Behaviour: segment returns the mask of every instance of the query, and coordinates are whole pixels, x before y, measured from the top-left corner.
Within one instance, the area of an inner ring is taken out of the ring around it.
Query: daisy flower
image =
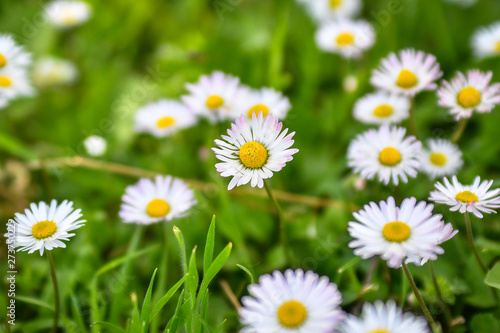
[[[197,117],[182,103],[174,100],[163,99],[156,102],[150,103],[138,110],[135,116],[135,131],[149,133],[159,138],[168,136],[182,129],[190,127],[197,123]]]
[[[149,224],[155,223],[161,221],[169,221],[175,218],[182,217],[188,215],[191,207],[196,204],[194,193],[182,180],[168,176],[157,176],[154,180],[147,178],[142,178],[135,184],[127,187],[122,199],[119,215],[124,223]]]
[[[362,54],[362,52],[368,50],[373,46],[375,39],[375,32],[371,24],[365,21],[359,20],[360,21],[339,20],[341,21],[330,21],[321,25],[315,36],[316,42],[319,48],[324,51],[339,54],[345,58],[359,58]]]
[[[455,174],[461,167],[463,165],[462,154],[458,147],[458,146],[447,140],[439,139],[429,139],[427,142],[427,148],[423,148],[419,155],[421,164],[420,169],[421,170],[432,178],[441,177]]]
[[[438,255],[445,252],[439,245],[452,237],[458,232],[453,230],[450,224],[445,225],[440,214],[433,215],[432,211],[434,206],[423,201],[419,202],[414,197],[403,199],[400,208],[396,206],[394,198],[390,197],[385,201],[381,201],[378,205],[374,202],[364,206],[361,211],[353,213],[355,220],[348,223],[348,233],[355,239],[348,244],[349,248],[354,248],[354,254],[365,260],[377,255],[386,260],[389,267],[398,268],[402,265],[403,261],[421,265],[430,260],[436,260]]]
[[[95,135],[91,135],[84,140],[83,144],[85,148],[85,149],[90,156],[100,156],[104,154],[106,150],[107,144],[106,140],[103,137]]]
[[[57,0],[51,2],[46,5],[45,10],[46,16],[49,22],[55,26],[61,28],[67,28],[80,25],[88,21],[92,14],[92,9],[88,3],[82,1],[72,0]]]
[[[199,78],[199,81],[193,84],[185,84],[189,94],[181,97],[182,101],[196,114],[207,118],[213,122],[228,119],[236,119],[238,115],[234,111],[234,103],[240,88],[240,82],[239,78],[224,73],[216,70],[209,75],[204,75]]]
[[[254,113],[257,115],[262,112],[265,118],[269,113],[280,119],[284,119],[287,115],[291,107],[289,99],[280,92],[272,88],[266,88],[256,89],[244,88],[242,89],[235,107],[239,115],[243,115],[250,119]]]
[[[49,205],[42,201],[38,205],[33,202],[30,206],[31,209],[26,209],[24,214],[16,213],[14,221],[16,233],[15,243],[15,247],[18,247],[18,251],[27,251],[31,253],[38,251],[43,255],[44,250],[50,250],[60,247],[65,248],[66,244],[62,242],[67,240],[76,234],[70,232],[79,228],[84,225],[85,220],[81,220],[82,214],[80,214],[80,209],[74,210],[73,206],[73,202],[63,201],[59,206],[55,199]]]
[[[370,180],[378,176],[378,180],[386,185],[391,181],[396,185],[399,183],[399,177],[405,184],[408,180],[408,176],[412,177],[416,177],[419,164],[417,154],[421,148],[421,143],[413,136],[405,138],[406,129],[394,126],[383,125],[378,129],[371,129],[357,136],[350,144],[348,150],[348,165],[352,168],[355,173],[359,173],[362,178]]]
[[[497,212],[490,208],[500,208],[500,189],[489,190],[494,181],[486,181],[481,182],[480,177],[476,177],[472,185],[464,185],[458,182],[457,177],[453,175],[451,184],[447,178],[443,179],[444,185],[439,182],[435,183],[436,191],[431,192],[429,200],[431,200],[437,203],[449,205],[451,211],[458,211],[461,213],[470,212],[479,218],[483,217],[482,213],[495,213]]]
[[[500,55],[500,22],[498,22],[486,27],[482,27],[476,30],[472,37],[471,42],[472,47],[474,54],[477,58],[484,58],[492,56],[496,56]]]
[[[484,73],[478,70],[472,70],[467,72],[467,76],[460,72],[457,72],[457,76],[449,82],[443,81],[442,86],[437,93],[439,100],[439,105],[450,108],[450,113],[455,116],[456,121],[462,118],[470,118],[474,110],[481,113],[490,112],[496,105],[500,103],[500,83],[489,85],[493,74],[491,71]]]
[[[327,21],[352,18],[359,14],[362,8],[362,0],[312,0],[303,3],[310,8],[308,8],[314,19],[319,22],[323,22]]]
[[[406,96],[391,94],[383,92],[376,92],[367,95],[357,101],[354,106],[353,115],[355,119],[367,124],[371,124],[380,125],[394,123],[399,123],[403,120],[408,118],[411,104],[409,100]]]
[[[9,100],[21,97],[33,95],[34,91],[30,83],[27,72],[23,69],[17,68],[7,68],[0,71],[0,99]]]
[[[215,140],[215,144],[220,148],[211,148],[215,153],[217,158],[223,162],[214,165],[222,177],[233,177],[228,186],[228,190],[241,185],[251,182],[251,186],[262,188],[264,184],[264,179],[272,178],[273,172],[277,172],[285,167],[286,163],[293,159],[292,155],[298,152],[298,149],[289,149],[294,143],[293,137],[295,132],[288,134],[288,129],[281,131],[283,124],[279,122],[277,116],[269,115],[264,118],[261,112],[257,117],[255,113],[250,121],[243,116],[232,124],[232,128],[227,131],[229,136],[222,135],[223,140]]]
[[[415,316],[411,313],[403,313],[401,308],[397,307],[396,303],[392,299],[385,303],[379,299],[373,303],[364,303],[363,305],[361,317],[359,318],[351,314],[344,322],[340,330],[341,333],[398,333],[402,332],[409,333],[430,333],[431,331],[428,326],[427,321],[422,317]]]
[[[437,86],[434,82],[442,76],[439,65],[433,55],[427,54],[421,51],[417,51],[413,49],[407,49],[399,52],[399,54],[391,53],[387,58],[382,59],[380,67],[372,72],[371,83],[376,87],[385,91],[413,96],[424,90],[434,90]]]
[[[33,73],[33,80],[36,85],[41,88],[68,85],[74,83],[78,77],[78,71],[73,62],[66,60],[55,58],[43,58],[35,62]]]
[[[4,34],[0,34],[0,70],[8,68],[25,68],[31,64],[31,54],[25,51],[23,46],[19,46],[14,40],[11,35]]]
[[[248,287],[249,295],[242,298],[242,307],[239,313],[241,323],[245,326],[240,332],[253,333],[269,332],[278,333],[293,333],[308,332],[327,333],[332,332],[340,323],[344,317],[340,307],[342,296],[335,284],[330,282],[328,277],[319,275],[311,271],[304,272],[300,269],[295,270],[287,269],[284,274],[275,270],[272,275],[268,274],[261,276],[258,284],[253,284]]]

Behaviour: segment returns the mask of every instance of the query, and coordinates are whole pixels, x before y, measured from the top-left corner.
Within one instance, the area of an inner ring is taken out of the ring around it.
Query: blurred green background
[[[358,61],[349,62],[336,55],[319,52],[314,42],[315,25],[301,5],[289,0],[216,0],[136,1],[128,0],[90,1],[95,14],[87,24],[62,32],[48,25],[41,16],[44,1],[0,0],[0,33],[10,33],[37,58],[55,56],[73,61],[80,71],[79,81],[73,86],[38,91],[36,97],[16,101],[0,113],[0,216],[5,221],[27,208],[30,202],[70,199],[81,209],[87,222],[68,243],[68,248],[53,250],[61,287],[66,331],[79,310],[86,326],[90,324],[89,282],[100,267],[125,254],[135,234],[142,249],[157,245],[148,252],[105,274],[100,280],[102,318],[123,327],[132,310],[132,292],[142,300],[154,268],[161,266],[157,281],[162,281],[154,295],[155,299],[182,276],[178,248],[172,233],[174,223],[185,233],[187,249],[203,244],[213,213],[217,216],[216,253],[231,240],[234,252],[211,288],[209,324],[215,326],[226,318],[225,332],[238,331],[237,313],[222,291],[219,282],[227,281],[238,297],[246,293],[247,275],[235,265],[243,264],[257,275],[288,267],[312,269],[338,283],[344,298],[343,309],[355,312],[363,301],[392,298],[399,300],[411,292],[402,282],[402,273],[379,263],[369,288],[362,289],[371,261],[360,261],[339,273],[339,268],[354,259],[346,228],[352,212],[371,200],[378,201],[395,194],[396,188],[369,182],[361,192],[353,187],[355,179],[346,165],[345,154],[350,140],[369,127],[352,120],[351,111],[355,100],[373,89],[368,83],[370,72],[389,52],[411,47],[435,54],[447,80],[458,70],[477,68],[494,71],[493,81],[500,81],[500,57],[478,62],[471,56],[470,37],[475,29],[500,19],[500,1],[479,0],[477,5],[467,9],[435,0],[365,1],[362,16],[377,28],[376,45]],[[133,117],[138,107],[162,97],[176,98],[185,93],[185,84],[217,69],[240,77],[242,82],[253,87],[272,86],[288,95],[293,106],[284,124],[296,133],[294,146],[301,150],[290,164],[270,180],[274,189],[331,200],[328,206],[313,206],[298,202],[283,202],[293,255],[288,263],[277,245],[276,220],[268,198],[226,190],[228,181],[215,172],[212,142],[230,125],[210,126],[207,122],[163,139],[132,133]],[[108,150],[103,160],[213,184],[196,188],[199,203],[189,217],[140,229],[121,222],[117,214],[124,189],[138,178],[97,170],[59,166],[29,171],[28,161],[85,155],[82,142],[90,134],[102,135],[108,142]],[[446,252],[435,264],[441,287],[455,317],[464,316],[466,324],[455,327],[456,332],[500,332],[500,321],[493,316],[491,295],[465,241],[463,216],[449,212],[445,206],[435,208],[462,233],[444,245]],[[474,115],[459,143],[466,161],[458,177],[467,184],[478,174],[500,186],[498,131],[500,115],[497,108],[490,114]],[[18,253],[17,294],[52,304],[53,296],[46,259],[36,254]],[[419,139],[450,136],[456,125],[445,109],[438,107],[435,92],[425,92],[416,97],[416,113]],[[500,224],[497,215],[472,220],[478,244],[488,262],[500,259]],[[51,324],[51,310],[18,300],[16,332],[46,332]],[[429,274],[429,267],[411,267],[428,303],[439,321],[444,319]],[[434,183],[423,174],[401,186],[399,195],[425,200]],[[346,73],[359,78],[359,90],[347,94],[341,87]],[[170,302],[154,325],[163,328],[173,313],[175,302]],[[400,3],[400,13],[385,16],[390,3]],[[405,309],[419,312],[417,303],[406,302]],[[0,308],[6,307],[6,295],[1,295]],[[2,272],[7,271],[3,259]]]

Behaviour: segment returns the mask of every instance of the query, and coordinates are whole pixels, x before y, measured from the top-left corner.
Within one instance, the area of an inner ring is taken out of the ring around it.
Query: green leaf
[[[125,332],[122,328],[107,322],[99,321],[91,324],[91,326],[100,326],[104,328],[105,328],[111,332],[120,333],[125,333]]]
[[[194,301],[196,297],[196,293],[199,281],[199,277],[196,265],[196,253],[197,247],[195,246],[192,251],[189,263],[189,275],[186,282],[186,290],[187,296],[189,296],[190,297],[192,301]]]
[[[188,267],[186,249],[184,241],[184,238],[180,229],[175,226],[173,228],[174,235],[176,236],[180,247],[180,253],[183,270],[183,274],[186,275],[188,272]]]
[[[238,264],[236,264],[237,266],[249,275],[251,283],[252,284],[256,283],[255,282],[254,276],[253,275],[249,269],[242,265]]]
[[[227,320],[228,319],[224,319],[215,330],[214,333],[218,333],[221,332],[223,327]]]
[[[142,328],[140,314],[138,308],[137,300],[135,299],[133,303],[134,303],[134,307],[132,315],[131,323],[130,328],[130,333],[133,333],[142,332]]]
[[[105,273],[119,266],[124,263],[137,257],[145,254],[151,252],[159,247],[158,245],[154,245],[145,249],[133,252],[124,256],[115,259],[109,262],[105,265],[100,268],[94,275],[94,279]]]
[[[221,252],[216,258],[210,266],[206,274],[203,278],[196,300],[195,305],[197,306],[208,287],[210,283],[226,262],[231,252],[232,248],[232,243],[229,243]]]
[[[156,304],[150,314],[149,321],[151,322],[152,320],[161,310],[167,303],[171,298],[184,282],[188,276],[189,275],[186,275],[183,277],[172,287],[168,291]]]
[[[87,332],[87,328],[82,317],[79,304],[77,298],[73,295],[71,294],[70,298],[71,300],[71,304],[72,314],[75,321],[79,328],[80,332]]]
[[[204,275],[205,275],[212,262],[214,249],[215,241],[215,215],[214,215],[211,222],[207,236],[204,255]]]
[[[471,332],[478,333],[485,333],[500,332],[500,324],[498,320],[490,313],[483,314],[479,314],[474,316],[470,322],[470,326]]]
[[[34,151],[27,147],[22,143],[18,141],[13,137],[9,136],[6,134],[0,132],[0,149],[8,152],[16,156],[25,160],[33,160],[37,159],[37,155]]]
[[[500,289],[500,262],[497,262],[493,268],[488,272],[486,277],[485,279],[485,283],[490,286],[495,288]]]
[[[54,308],[50,305],[47,303],[37,299],[31,297],[21,296],[16,296],[15,299],[26,303],[41,307],[54,311]]]
[[[152,292],[153,287],[156,274],[158,270],[156,267],[153,274],[145,296],[141,312],[141,320],[142,332],[146,333],[149,322],[150,311]]]

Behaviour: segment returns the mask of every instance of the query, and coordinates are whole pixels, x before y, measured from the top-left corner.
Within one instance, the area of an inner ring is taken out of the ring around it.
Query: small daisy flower
[[[181,97],[183,102],[196,114],[205,117],[214,122],[226,119],[235,119],[239,116],[234,112],[234,103],[240,88],[240,82],[239,78],[224,73],[216,70],[209,75],[204,75],[199,78],[199,81],[193,84],[185,84],[189,94]]]
[[[451,184],[447,178],[443,178],[444,185],[439,182],[435,184],[437,191],[431,192],[429,200],[431,200],[437,203],[444,204],[451,206],[450,211],[458,211],[461,213],[470,212],[479,218],[483,217],[482,213],[495,213],[497,212],[490,208],[500,208],[500,189],[489,190],[494,181],[486,181],[481,182],[480,177],[476,177],[472,185],[464,185],[457,181],[457,177],[453,175]]]
[[[457,232],[452,229],[450,224],[445,225],[440,214],[433,215],[432,211],[434,206],[423,201],[419,202],[414,197],[403,199],[400,208],[396,206],[394,198],[390,197],[385,201],[381,201],[378,205],[374,202],[364,206],[362,210],[352,214],[356,220],[348,223],[348,233],[355,239],[349,243],[349,247],[354,249],[354,254],[365,260],[377,255],[387,262],[388,267],[398,268],[402,265],[403,261],[421,265],[430,260],[436,260],[438,255],[445,252],[439,245],[443,242],[453,237]]]
[[[33,80],[36,85],[41,88],[55,87],[58,86],[69,85],[75,82],[78,77],[78,71],[73,62],[66,60],[55,58],[43,58],[36,61],[33,70]]]
[[[376,87],[385,91],[413,96],[424,90],[434,90],[437,86],[435,81],[442,76],[439,65],[434,56],[423,52],[412,49],[407,49],[399,52],[399,56],[392,52],[387,58],[382,59],[380,67],[372,72],[371,83]]]
[[[330,282],[328,277],[319,275],[311,271],[304,272],[301,268],[295,271],[288,269],[284,274],[275,270],[272,275],[268,274],[261,276],[258,284],[253,284],[248,287],[249,295],[242,298],[242,307],[240,311],[240,322],[245,326],[240,332],[251,333],[271,332],[276,333],[295,333],[306,332],[331,333],[338,326],[344,317],[340,307],[342,296],[335,284]]]
[[[254,113],[257,115],[262,112],[265,118],[269,113],[281,120],[286,117],[291,107],[289,99],[280,92],[272,88],[266,88],[256,89],[244,88],[242,89],[235,107],[239,115],[243,115],[250,119]]]
[[[196,204],[194,193],[182,180],[168,176],[157,176],[154,180],[146,178],[141,178],[138,183],[127,187],[125,193],[122,198],[122,202],[119,214],[124,223],[150,224],[162,221],[167,221],[188,215],[191,207]]]
[[[217,163],[215,167],[222,177],[233,177],[228,186],[228,191],[237,186],[243,185],[251,182],[252,187],[258,186],[261,189],[264,185],[264,179],[272,178],[273,172],[277,172],[285,167],[286,163],[293,159],[292,155],[298,152],[298,149],[289,149],[294,143],[293,137],[295,132],[288,134],[288,129],[281,131],[283,124],[279,122],[277,117],[269,115],[264,118],[261,112],[257,117],[255,113],[250,121],[243,116],[232,124],[232,128],[227,131],[229,136],[222,135],[223,140],[215,140],[215,144],[220,148],[212,148],[221,163]]]
[[[421,143],[413,136],[405,138],[406,129],[394,126],[383,125],[378,129],[371,129],[357,136],[350,144],[348,150],[348,165],[352,168],[355,173],[359,173],[364,179],[370,180],[378,176],[378,180],[386,185],[392,180],[394,185],[399,184],[399,177],[405,184],[408,180],[408,176],[412,177],[416,177],[419,164],[417,154],[421,148]]]
[[[0,70],[0,96],[7,100],[16,99],[14,98],[29,96],[33,95],[34,91],[29,80],[27,72],[23,69],[15,68],[8,68],[4,70]]]
[[[18,45],[14,40],[11,35],[5,34],[0,34],[0,70],[8,68],[25,68],[31,64],[31,54],[25,51],[23,46]]]
[[[183,103],[173,100],[162,99],[156,102],[150,103],[138,110],[135,116],[135,131],[140,133],[142,132],[149,133],[159,138],[171,135],[180,130],[186,128],[193,126],[197,121],[196,117]]]
[[[397,307],[396,303],[392,299],[385,303],[379,299],[373,303],[364,303],[361,316],[360,318],[350,314],[344,322],[340,330],[341,333],[398,333],[402,332],[409,333],[430,333],[431,331],[428,326],[427,321],[422,317],[415,316],[411,313],[403,313],[401,308]]]
[[[342,84],[343,90],[348,93],[353,93],[358,89],[359,85],[359,81],[357,77],[353,75],[349,75],[345,77]]]
[[[303,3],[310,8],[308,8],[314,19],[319,22],[332,21],[330,20],[349,19],[355,17],[361,11],[362,7],[362,0],[313,0]]]
[[[494,56],[500,55],[500,22],[498,22],[486,27],[482,27],[476,30],[472,37],[471,43],[474,54],[478,59]]]
[[[354,107],[353,115],[355,119],[367,124],[371,124],[380,125],[394,123],[399,123],[409,117],[409,112],[411,105],[410,101],[406,96],[391,94],[383,92],[376,92],[367,95],[357,101]]]
[[[457,72],[457,76],[449,82],[443,81],[442,86],[437,92],[439,99],[439,105],[450,108],[450,113],[455,116],[456,121],[462,118],[470,118],[474,110],[481,113],[490,112],[496,105],[500,103],[500,83],[490,84],[493,73],[491,72],[484,73],[478,70],[472,70],[467,72],[467,76],[460,72]]]
[[[76,0],[57,0],[51,2],[46,5],[45,10],[46,16],[50,23],[59,28],[67,28],[80,25],[88,21],[92,14],[92,9],[88,3]]]
[[[363,52],[369,49],[373,46],[375,39],[375,32],[371,24],[365,21],[359,20],[360,21],[339,20],[341,21],[330,21],[322,24],[316,33],[315,39],[319,48],[324,51],[339,54],[345,58],[359,58]]]
[[[85,148],[87,152],[90,156],[100,156],[104,154],[106,150],[107,145],[106,141],[103,137],[95,135],[91,135],[85,139],[83,143]]]
[[[42,201],[38,205],[33,202],[30,206],[31,209],[26,209],[24,214],[16,213],[14,221],[16,233],[15,244],[19,251],[27,251],[31,253],[38,251],[43,255],[44,250],[50,250],[60,247],[65,248],[66,244],[62,242],[67,240],[76,234],[70,232],[83,226],[86,221],[81,219],[80,209],[74,210],[72,202],[64,201],[59,205],[55,199],[49,205]]]
[[[429,139],[427,142],[427,148],[423,148],[419,156],[421,164],[420,169],[421,170],[432,178],[442,177],[444,176],[456,174],[463,164],[462,154],[458,147],[458,146],[447,140],[439,139]]]

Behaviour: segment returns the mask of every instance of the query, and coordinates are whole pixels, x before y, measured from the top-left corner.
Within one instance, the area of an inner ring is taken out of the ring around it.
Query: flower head
[[[353,117],[364,123],[371,124],[380,125],[394,123],[399,123],[403,120],[409,118],[410,103],[409,99],[405,96],[398,95],[381,92],[376,92],[367,95],[357,101],[354,106]]]
[[[378,129],[371,129],[357,136],[350,144],[348,150],[348,165],[353,168],[353,171],[360,174],[364,179],[372,179],[378,176],[378,180],[387,185],[391,180],[396,186],[399,182],[399,177],[405,184],[408,180],[408,176],[412,177],[416,177],[419,164],[417,154],[421,148],[421,143],[412,136],[405,138],[406,129],[394,126],[383,125]]]
[[[459,71],[456,77],[449,82],[443,81],[442,86],[437,92],[439,99],[439,105],[450,108],[450,113],[455,116],[456,120],[463,118],[470,118],[474,110],[481,113],[489,112],[498,104],[500,104],[500,83],[490,84],[493,73],[491,72],[484,73],[478,70],[472,70],[467,72],[467,77]]]
[[[304,4],[315,20],[320,23],[328,21],[344,19],[351,19],[357,15],[361,11],[362,7],[362,0],[308,0],[310,1],[304,0]]]
[[[56,0],[47,4],[45,8],[47,19],[55,26],[61,28],[68,28],[80,25],[86,22],[92,16],[92,9],[89,4],[83,1],[75,0]]]
[[[4,99],[5,103],[13,99],[20,97],[30,96],[34,94],[34,91],[31,85],[28,75],[27,71],[23,68],[18,68],[10,67],[0,71],[0,101]]]
[[[167,221],[188,215],[191,207],[196,204],[194,193],[182,180],[168,176],[158,176],[153,180],[146,178],[141,178],[137,184],[127,187],[125,193],[122,198],[122,202],[119,214],[124,223],[150,224],[162,221]]]
[[[398,268],[402,265],[403,261],[421,265],[430,260],[436,260],[438,255],[445,252],[439,245],[454,236],[457,232],[453,230],[450,224],[445,225],[440,214],[433,215],[432,211],[434,206],[423,201],[419,202],[413,197],[404,199],[400,207],[396,206],[394,198],[390,197],[385,201],[381,201],[378,205],[374,202],[364,206],[362,210],[353,214],[356,221],[349,222],[348,233],[355,239],[349,243],[349,247],[354,248],[354,253],[364,259],[379,255],[382,259],[387,261],[388,267]]]
[[[435,81],[442,76],[439,65],[434,56],[423,52],[412,49],[406,49],[399,52],[399,54],[392,53],[386,58],[381,60],[381,65],[372,72],[371,83],[377,88],[385,91],[413,96],[422,91],[436,89]]]
[[[106,150],[107,144],[106,140],[103,137],[95,135],[91,135],[86,138],[83,143],[85,148],[87,152],[90,156],[100,156],[104,154]]]
[[[475,56],[479,59],[489,57],[496,56],[500,55],[500,22],[497,22],[489,26],[480,28],[473,34],[471,42],[473,51]]]
[[[135,131],[149,133],[159,138],[171,135],[180,130],[186,128],[193,126],[197,121],[196,116],[183,104],[175,100],[162,99],[156,102],[150,103],[138,110],[135,116]]]
[[[25,51],[24,47],[17,44],[11,35],[5,34],[0,34],[0,71],[10,68],[25,68],[31,64],[31,54]]]
[[[72,202],[64,201],[59,205],[55,199],[49,205],[42,201],[38,205],[33,202],[30,206],[31,209],[26,209],[24,214],[16,213],[14,221],[15,227],[15,246],[20,251],[27,251],[31,253],[38,251],[43,255],[44,250],[50,250],[60,247],[65,248],[66,244],[62,242],[67,240],[76,234],[70,232],[79,228],[84,225],[85,220],[81,220],[82,214],[80,214],[80,209],[74,210]]]
[[[232,126],[227,132],[229,136],[222,135],[223,140],[215,140],[215,144],[220,148],[212,148],[221,163],[216,164],[216,168],[222,177],[233,177],[228,186],[229,190],[235,187],[251,182],[252,187],[258,186],[260,189],[264,185],[263,180],[272,177],[274,172],[280,171],[287,163],[293,159],[292,155],[298,152],[298,149],[289,149],[294,143],[293,137],[295,132],[288,134],[288,129],[281,131],[283,124],[277,120],[278,118],[270,114],[264,118],[261,112],[257,117],[254,112],[252,119],[248,120],[245,116],[241,116]]]
[[[259,115],[261,112],[265,118],[269,113],[281,120],[286,117],[291,107],[289,99],[280,92],[272,88],[251,89],[246,87],[241,89],[241,92],[238,96],[238,100],[235,104],[235,108],[237,109],[237,113],[246,117],[251,120],[253,114]]]
[[[429,139],[427,142],[427,148],[423,148],[419,154],[420,160],[420,170],[421,170],[432,178],[442,177],[455,174],[461,167],[463,165],[462,154],[458,147],[458,146],[447,140],[441,139]]]
[[[33,74],[34,83],[39,87],[44,88],[73,84],[78,78],[78,70],[73,62],[67,60],[55,58],[43,58],[35,62]]]
[[[410,313],[403,313],[401,307],[400,309],[392,299],[385,303],[378,300],[373,303],[366,303],[363,305],[361,317],[350,315],[343,324],[340,331],[342,333],[398,333],[402,332],[409,333],[429,333],[431,332],[425,319],[421,317],[417,317]]]
[[[489,190],[494,181],[486,181],[481,182],[480,177],[476,177],[472,185],[464,185],[457,181],[457,177],[453,175],[451,184],[447,178],[443,178],[443,185],[439,182],[435,183],[436,191],[431,192],[429,200],[431,200],[437,203],[449,205],[451,211],[458,211],[461,213],[470,212],[481,219],[484,213],[496,213],[496,211],[490,208],[500,208],[500,189]]]
[[[371,48],[375,41],[375,32],[372,26],[367,22],[362,20],[358,21],[341,20],[339,21],[329,21],[321,25],[315,36],[318,47],[325,52],[337,53],[346,58],[359,58],[362,54],[362,52]]]
[[[340,308],[342,297],[335,284],[330,282],[327,276],[320,277],[312,271],[305,272],[300,269],[295,271],[288,269],[284,274],[275,270],[272,275],[268,274],[261,276],[258,284],[253,284],[248,287],[250,296],[242,297],[243,306],[240,311],[240,320],[244,327],[240,332],[255,333],[265,332],[286,333],[313,332],[322,333],[332,332],[339,324],[343,318],[343,314]]]

